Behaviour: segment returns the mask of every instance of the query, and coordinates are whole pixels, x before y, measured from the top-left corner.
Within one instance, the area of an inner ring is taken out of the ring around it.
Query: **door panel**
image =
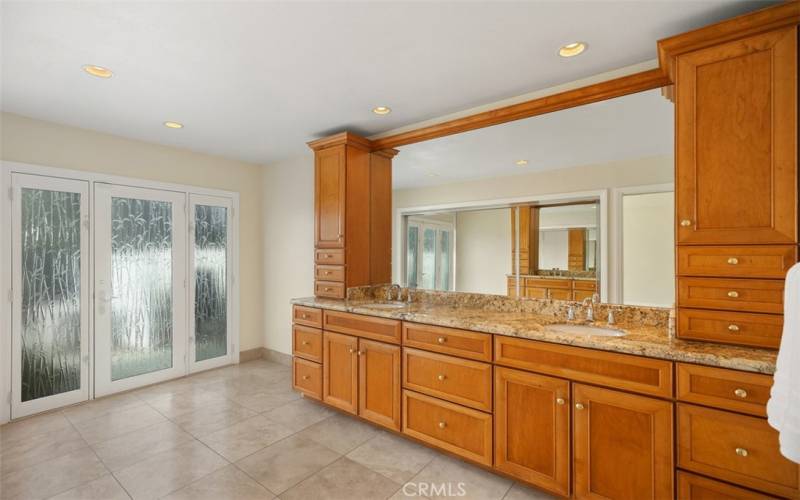
[[[323,336],[323,399],[326,403],[356,415],[358,407],[358,337],[324,331]]]
[[[345,244],[345,216],[346,162],[345,158],[346,146],[342,145],[318,151],[316,155],[315,189],[316,197],[315,202],[316,220],[316,248],[343,248]]]
[[[89,275],[88,182],[18,174],[13,174],[12,243],[12,286],[13,290],[12,333],[12,419],[85,400],[89,398]]]
[[[359,339],[359,415],[364,418],[382,426],[399,431],[401,420],[400,404],[401,392],[400,387],[401,347],[364,339]]]

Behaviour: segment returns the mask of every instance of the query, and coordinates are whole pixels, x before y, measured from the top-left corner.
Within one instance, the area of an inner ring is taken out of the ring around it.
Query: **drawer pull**
[[[734,257],[731,257],[727,259],[727,263],[730,265],[737,265],[739,262],[738,258]]]
[[[353,353],[355,353],[355,349],[351,348],[350,349],[349,347],[348,352],[352,354]]]
[[[331,254],[325,254],[325,258],[329,258],[327,259],[333,258],[333,255]]]
[[[367,351],[358,350],[356,353],[358,356],[362,356]]]
[[[306,346],[310,344],[309,341],[305,340],[303,342],[302,340],[302,345],[306,345]]]
[[[735,453],[739,456],[744,457],[746,457],[750,454],[749,453],[746,449],[737,447],[735,450]]]
[[[444,381],[446,378],[447,377],[443,374],[439,374],[437,377],[438,380],[440,381]]]
[[[309,315],[305,313],[303,313],[301,317],[303,318],[301,319],[309,319]]]
[[[446,337],[439,337],[438,336],[437,341],[439,344],[444,344],[446,341]]]
[[[680,223],[681,226],[686,227],[691,226],[692,223],[691,220],[687,219],[683,219]]]
[[[727,291],[727,296],[731,298],[738,298],[739,296],[738,292],[736,291],[729,291],[728,293]]]
[[[564,405],[565,404],[565,400],[562,398],[557,398],[556,400],[556,404],[560,405]]]
[[[324,291],[329,292],[333,291],[334,290],[330,287],[326,287],[324,290]]]
[[[738,388],[734,390],[735,397],[736,396],[740,398],[747,398],[748,394],[747,391],[741,388]]]
[[[438,427],[441,429],[442,429],[446,428],[447,424],[445,423],[447,422],[441,421],[438,423]]]
[[[575,406],[576,409],[578,410],[582,410],[586,407],[584,405],[580,403],[576,403]]]
[[[324,275],[330,275],[333,273],[330,271],[324,271]]]
[[[310,378],[310,376],[308,375],[304,375],[303,377],[302,375],[302,380],[309,380]]]
[[[740,329],[738,325],[734,324],[730,324],[727,328],[730,332],[738,332]]]

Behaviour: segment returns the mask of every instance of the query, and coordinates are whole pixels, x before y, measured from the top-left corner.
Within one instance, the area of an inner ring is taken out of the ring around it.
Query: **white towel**
[[[800,463],[800,262],[789,270],[785,283],[784,302],[784,322],[781,341],[770,399],[767,406],[768,423],[779,432],[780,450],[783,455],[794,462]]]

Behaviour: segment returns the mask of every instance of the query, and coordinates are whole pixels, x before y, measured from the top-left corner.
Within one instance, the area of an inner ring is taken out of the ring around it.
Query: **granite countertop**
[[[695,342],[669,338],[666,329],[658,327],[622,324],[610,326],[626,333],[623,337],[586,336],[559,333],[548,329],[548,325],[564,322],[555,317],[537,313],[494,311],[484,309],[436,305],[414,302],[402,309],[383,309],[369,306],[376,301],[350,301],[310,297],[293,299],[293,304],[448,327],[452,327],[482,332],[643,356],[769,374],[774,372],[777,352],[772,350],[734,346],[705,342]],[[593,325],[605,327],[606,323],[597,321]]]

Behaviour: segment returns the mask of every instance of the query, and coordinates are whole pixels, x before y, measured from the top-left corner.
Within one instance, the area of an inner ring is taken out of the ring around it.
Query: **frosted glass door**
[[[30,175],[12,174],[13,201],[12,218],[12,419],[88,399],[89,350],[88,213],[88,183]]]
[[[232,363],[236,347],[230,342],[231,298],[231,257],[230,252],[232,237],[232,204],[230,199],[208,196],[190,195],[189,215],[190,219],[190,309],[190,371],[196,371]]]
[[[96,396],[104,395],[184,375],[187,371],[186,348],[187,339],[186,318],[186,207],[185,194],[97,183],[95,187],[96,248],[95,311],[96,332],[95,369]]]

